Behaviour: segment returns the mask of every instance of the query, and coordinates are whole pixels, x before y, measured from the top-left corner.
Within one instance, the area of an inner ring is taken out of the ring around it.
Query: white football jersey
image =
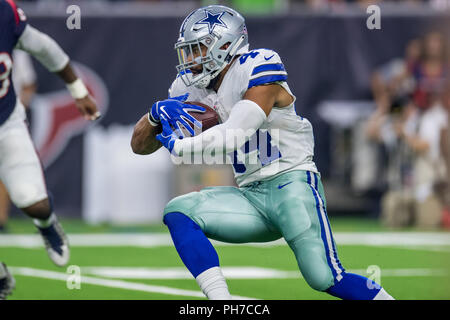
[[[313,160],[314,148],[314,141],[312,125],[308,120],[296,114],[295,107],[295,97],[290,90],[287,81],[287,73],[278,54],[270,49],[256,49],[243,54],[232,64],[225,76],[217,93],[213,90],[195,88],[194,86],[187,87],[180,77],[176,78],[169,90],[169,97],[176,97],[188,94],[187,101],[195,101],[203,103],[214,108],[219,115],[222,123],[228,119],[231,109],[238,101],[242,100],[247,90],[254,86],[277,83],[283,87],[294,99],[291,105],[280,108],[273,108],[266,120],[249,142],[229,155],[233,166],[236,182],[240,187],[253,182],[269,179],[281,173],[293,170],[306,170],[318,173],[316,166]]]

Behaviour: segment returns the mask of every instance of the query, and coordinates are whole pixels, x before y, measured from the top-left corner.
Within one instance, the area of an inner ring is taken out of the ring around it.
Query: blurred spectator
[[[367,132],[370,138],[380,143],[384,149],[386,154],[386,165],[384,169],[384,179],[386,180],[387,190],[384,194],[381,201],[381,217],[382,221],[386,226],[393,227],[400,227],[408,225],[411,221],[413,196],[412,185],[412,153],[410,149],[403,140],[399,139],[398,132],[398,128],[407,120],[414,107],[410,104],[391,105],[386,108],[382,104],[377,106],[377,110],[371,117],[368,122]]]
[[[395,106],[402,103],[405,99],[414,89],[414,80],[411,75],[419,61],[421,54],[421,43],[420,39],[412,39],[407,45],[404,58],[395,58],[390,61],[375,71],[372,77],[371,82],[372,90],[376,104],[381,110],[386,111],[391,105]]]
[[[26,52],[19,50],[15,50],[13,53],[14,66],[13,71],[12,78],[17,95],[21,100],[27,110],[28,110],[32,98],[36,90],[36,74],[30,57]],[[4,231],[7,223],[10,206],[10,200],[6,189],[0,180],[0,232]]]
[[[450,82],[448,82],[446,86],[445,90],[443,94],[442,105],[446,109],[447,113],[447,126],[441,130],[441,151],[443,156],[446,169],[446,179],[443,181],[441,189],[444,206],[443,217],[443,224],[445,228],[450,228]]]
[[[436,190],[436,186],[441,183],[444,178],[444,166],[440,149],[440,142],[441,130],[447,126],[447,113],[438,102],[426,109],[422,109],[415,107],[406,121],[397,128],[398,137],[413,151],[413,168],[412,175],[413,197],[415,220],[415,225],[421,227],[438,227],[441,222],[443,203]]]
[[[435,188],[443,179],[444,170],[440,146],[441,132],[447,125],[447,113],[442,106],[440,96],[448,72],[445,62],[445,48],[442,36],[435,32],[425,35],[419,61],[416,61],[417,53],[416,42],[409,42],[406,59],[401,72],[395,72],[402,64],[398,62],[392,63],[381,69],[374,77],[373,86],[374,94],[377,104],[377,109],[369,121],[368,126],[369,137],[382,143],[386,149],[388,158],[387,173],[387,181],[388,189],[382,200],[382,211],[381,216],[384,223],[391,227],[399,227],[408,225],[412,222],[419,227],[436,227],[440,225],[442,212],[442,202]],[[413,83],[412,94],[408,95],[411,90],[411,83]],[[398,76],[389,76],[394,72]]]
[[[421,109],[426,109],[436,103],[436,101],[440,99],[440,94],[443,90],[446,78],[448,77],[448,67],[446,59],[447,55],[447,51],[443,37],[439,32],[429,32],[424,39],[423,50],[420,63],[416,64],[412,71],[415,82],[415,90],[413,94],[414,103]]]
[[[419,60],[421,47],[419,39],[413,39],[406,45],[405,56],[392,59],[377,69],[371,77],[371,86],[376,106],[376,110],[368,121],[363,121],[355,127],[354,140],[354,152],[352,182],[354,190],[358,192],[373,192],[378,193],[386,189],[386,183],[393,185],[401,189],[401,177],[390,175],[396,182],[379,179],[387,172],[382,160],[383,155],[388,157],[392,161],[399,163],[404,154],[394,152],[390,155],[390,149],[395,148],[393,126],[391,122],[395,122],[400,116],[403,106],[407,103],[407,98],[414,88],[414,82],[411,76],[411,70]],[[382,142],[383,147],[380,148],[378,142]],[[380,126],[385,127],[381,133]],[[394,173],[400,171],[393,169]],[[364,134],[368,131],[369,135]]]

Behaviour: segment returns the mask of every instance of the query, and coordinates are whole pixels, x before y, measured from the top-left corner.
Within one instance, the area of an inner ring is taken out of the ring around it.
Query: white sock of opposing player
[[[395,300],[392,296],[387,293],[382,287],[381,289],[373,299],[374,300]]]
[[[41,219],[33,219],[34,224],[39,227],[41,228],[45,228],[50,226],[55,220],[56,219],[56,215],[53,213],[52,212],[48,219],[43,220]]]
[[[202,291],[206,295],[209,300],[231,300],[231,296],[228,290],[228,286],[220,268],[221,267],[214,267],[204,271],[195,278]]]

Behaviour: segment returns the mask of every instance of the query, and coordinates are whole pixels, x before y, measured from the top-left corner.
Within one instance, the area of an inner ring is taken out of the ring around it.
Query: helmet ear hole
[[[226,43],[220,47],[221,50],[225,50],[228,49],[228,48],[231,44],[231,42],[228,42]]]
[[[226,42],[228,43],[223,44],[219,49],[226,52],[223,53],[227,54],[227,51],[232,43],[230,42]],[[217,57],[218,59],[222,59],[222,55],[220,53]]]

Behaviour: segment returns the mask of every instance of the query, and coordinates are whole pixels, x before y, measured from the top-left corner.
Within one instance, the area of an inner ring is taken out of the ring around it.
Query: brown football
[[[198,129],[197,127],[194,127],[195,135],[196,135],[218,124],[219,124],[219,116],[214,109],[200,102],[192,101],[186,101],[185,104],[197,105],[202,107],[206,109],[206,111],[202,113],[202,112],[189,111],[189,114],[202,123],[202,129]],[[186,136],[190,136],[189,132],[186,131],[188,130],[183,130]]]

